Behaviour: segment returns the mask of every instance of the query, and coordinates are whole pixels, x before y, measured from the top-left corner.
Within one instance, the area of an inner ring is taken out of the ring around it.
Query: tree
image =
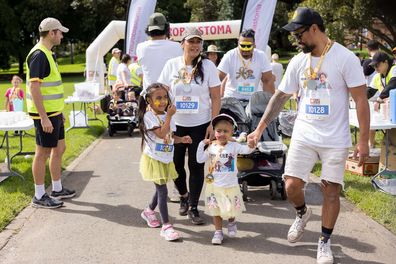
[[[361,39],[367,40],[367,37],[363,33],[363,29],[366,29],[373,33],[376,39],[380,40],[383,49],[390,52],[389,47],[396,47],[396,14],[395,16],[396,5],[396,1],[378,0],[356,0],[352,1],[334,0],[329,0],[325,1],[319,0],[306,0],[300,5],[311,7],[318,11],[322,16],[329,34],[332,38],[342,43],[345,41],[345,32],[348,32],[358,34]],[[383,25],[380,29],[379,25]]]

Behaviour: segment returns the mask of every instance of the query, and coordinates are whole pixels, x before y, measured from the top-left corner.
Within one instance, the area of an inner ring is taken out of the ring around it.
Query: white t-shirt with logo
[[[205,144],[201,141],[198,146],[197,151],[197,162],[202,163],[210,159],[211,164],[215,162],[214,167],[212,174],[214,178],[213,184],[219,187],[229,187],[238,186],[238,180],[237,175],[238,171],[237,166],[237,154],[249,154],[255,150],[245,145],[235,142],[228,142],[223,148],[219,154],[219,151],[222,146],[216,144],[212,144],[204,151]],[[216,155],[218,157],[216,160]]]
[[[225,86],[224,97],[233,97],[239,99],[244,99],[249,100],[253,92],[259,90],[262,73],[267,72],[272,70],[271,66],[266,55],[263,51],[254,48],[252,60],[246,60],[241,58],[238,48],[234,48],[226,53],[218,66],[218,70],[219,70],[229,75]]]
[[[300,91],[301,98],[300,102],[298,115],[294,125],[292,139],[305,142],[314,146],[334,148],[347,148],[351,146],[351,139],[349,125],[349,88],[365,85],[365,79],[360,62],[356,55],[338,43],[334,43],[326,55],[320,68],[312,90],[312,83],[306,89],[304,83],[309,80],[307,71],[309,67],[308,60],[309,54],[300,53],[293,58],[290,62],[280,85],[278,89],[285,93],[290,94]],[[312,68],[314,69],[319,61],[320,57],[312,57]]]
[[[191,127],[205,124],[211,120],[211,108],[210,89],[220,85],[221,84],[216,67],[213,62],[207,59],[202,59],[202,64],[204,76],[204,80],[202,82],[197,76],[197,81],[193,78],[189,85],[185,78],[186,71],[191,74],[193,69],[191,65],[186,67],[185,68],[183,57],[178,57],[168,60],[158,80],[158,82],[162,83],[169,87],[172,97],[172,102],[176,107],[176,111],[174,118],[177,125],[185,127]]]
[[[136,52],[138,59],[138,61],[142,68],[143,74],[143,89],[145,89],[151,84],[157,82],[161,72],[165,64],[169,59],[177,57],[182,55],[183,53],[180,43],[168,40],[149,40],[138,44]]]
[[[168,142],[164,139],[158,138],[153,131],[148,131],[154,128],[158,128],[161,127],[161,123],[164,123],[166,118],[166,114],[160,115],[156,115],[151,111],[147,111],[144,116],[144,122],[146,130],[148,130],[147,134],[147,140],[145,143],[145,147],[143,153],[154,159],[162,162],[167,164],[173,161],[174,145],[174,141],[170,132],[169,135]],[[170,125],[170,131],[176,131],[176,126],[172,117]]]
[[[117,81],[123,81],[121,73],[124,72],[126,81],[129,84],[131,84],[131,73],[128,67],[125,63],[120,63],[117,68]]]

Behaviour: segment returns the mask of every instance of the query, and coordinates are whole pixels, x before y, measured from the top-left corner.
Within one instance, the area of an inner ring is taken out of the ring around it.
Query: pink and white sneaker
[[[180,235],[174,230],[172,225],[170,224],[166,224],[168,225],[164,225],[161,229],[160,235],[166,239],[164,240],[171,241],[175,241],[179,239],[180,239]]]
[[[160,222],[156,217],[155,212],[148,208],[145,208],[141,214],[141,216],[146,222],[149,227],[154,228],[160,227]]]

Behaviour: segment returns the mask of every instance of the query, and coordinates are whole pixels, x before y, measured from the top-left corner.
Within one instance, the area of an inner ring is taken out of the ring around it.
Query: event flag
[[[125,53],[126,53],[132,56],[136,56],[136,48],[139,43],[145,41],[147,37],[145,30],[148,24],[149,16],[154,12],[157,0],[130,0],[128,7],[128,14],[126,24],[125,47]]]
[[[255,43],[257,48],[265,51],[266,49],[272,24],[273,18],[274,13],[276,5],[277,0],[246,0],[242,17],[241,26],[241,31],[245,29],[253,29],[255,32]]]

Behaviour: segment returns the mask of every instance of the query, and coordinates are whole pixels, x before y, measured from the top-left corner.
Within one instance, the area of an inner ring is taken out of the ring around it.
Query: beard
[[[301,44],[300,45],[302,50],[304,54],[312,52],[316,46],[315,45]]]

